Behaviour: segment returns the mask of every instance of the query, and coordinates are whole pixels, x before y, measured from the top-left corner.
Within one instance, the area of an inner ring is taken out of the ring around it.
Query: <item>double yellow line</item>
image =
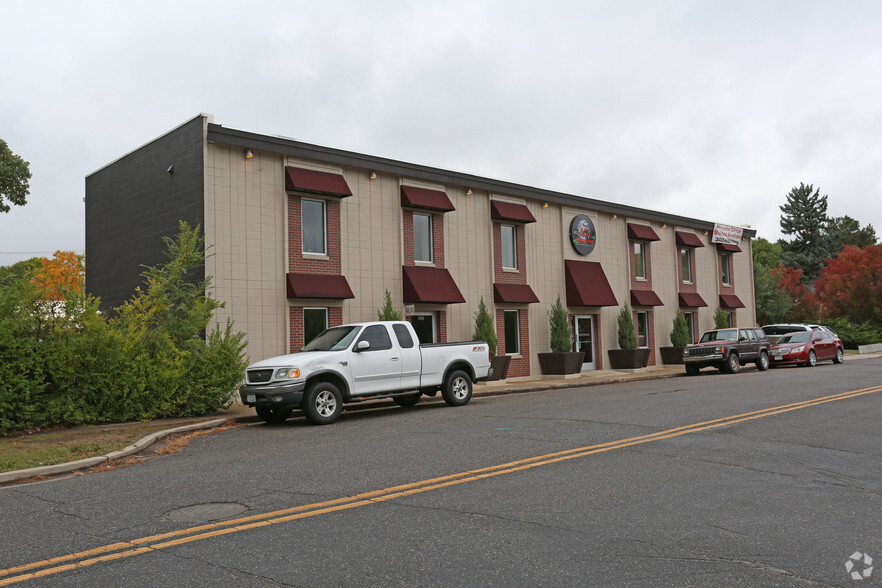
[[[882,385],[861,389],[670,429],[651,434],[557,452],[492,466],[322,502],[183,529],[176,531],[111,544],[88,550],[0,570],[0,587],[101,563],[134,556],[205,539],[369,505],[465,483],[526,470],[604,452],[713,429],[832,402],[844,400],[882,391]]]

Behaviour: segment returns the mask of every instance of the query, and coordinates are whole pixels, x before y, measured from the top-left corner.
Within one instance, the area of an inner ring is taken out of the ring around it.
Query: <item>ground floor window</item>
[[[505,352],[507,355],[520,354],[520,335],[519,314],[519,310],[504,310],[504,332]]]
[[[435,313],[414,313],[410,318],[413,327],[421,344],[426,343],[433,343],[437,342],[437,329]]]
[[[646,311],[637,311],[637,324],[638,346],[644,348],[649,346],[649,313]]]
[[[694,343],[696,341],[695,337],[694,324],[694,313],[690,311],[683,313],[687,326],[689,334],[689,339],[690,343]]]
[[[328,328],[328,308],[315,308],[305,307],[303,310],[303,322],[304,344],[307,344],[323,331]]]

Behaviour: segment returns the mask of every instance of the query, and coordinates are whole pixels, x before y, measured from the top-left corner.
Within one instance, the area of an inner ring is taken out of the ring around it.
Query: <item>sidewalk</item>
[[[565,388],[678,377],[686,374],[683,365],[661,365],[635,370],[598,370],[571,375],[539,376],[521,377],[489,382],[477,382],[473,388],[473,397],[494,396]],[[123,449],[109,454],[61,464],[0,473],[0,484],[37,476],[50,476],[92,467],[101,463],[140,452],[158,440],[170,434],[216,427],[231,420],[244,424],[258,424],[263,422],[257,417],[253,408],[240,404],[234,404],[227,409],[203,417],[180,419],[163,419],[169,424],[169,429],[154,433]],[[375,406],[384,406],[391,402],[387,398],[343,407],[345,411]],[[846,361],[869,359],[882,357],[882,353],[871,353],[860,355],[846,355]],[[741,369],[755,369],[751,364]],[[181,426],[181,422],[189,423]]]

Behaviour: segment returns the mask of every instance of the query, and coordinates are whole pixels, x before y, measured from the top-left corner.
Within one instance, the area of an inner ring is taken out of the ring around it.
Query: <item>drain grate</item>
[[[248,510],[247,506],[236,503],[206,503],[176,509],[165,514],[165,518],[175,521],[182,522],[209,522],[223,519],[238,515]]]

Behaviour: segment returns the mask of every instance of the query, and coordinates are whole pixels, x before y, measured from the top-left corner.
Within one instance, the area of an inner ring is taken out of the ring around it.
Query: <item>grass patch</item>
[[[53,430],[0,438],[0,472],[5,472],[70,462],[86,458],[99,456],[125,448],[147,435],[178,426],[189,424],[189,422],[179,422],[172,425],[165,423],[131,423],[119,425],[106,425]]]

